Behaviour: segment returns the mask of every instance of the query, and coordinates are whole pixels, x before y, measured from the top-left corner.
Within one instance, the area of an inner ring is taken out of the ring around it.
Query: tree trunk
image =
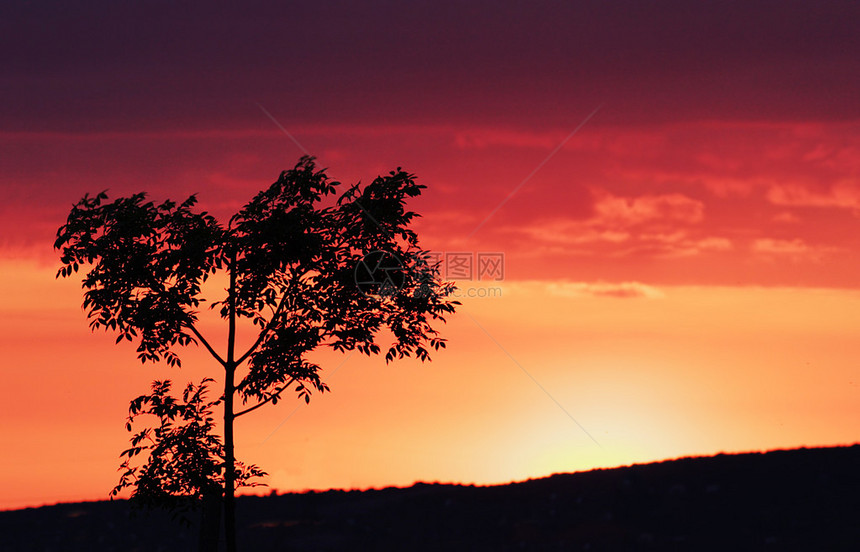
[[[233,401],[235,389],[234,377],[236,368],[235,359],[236,319],[236,281],[235,264],[236,258],[235,253],[231,256],[230,265],[230,283],[228,295],[229,319],[227,353],[225,372],[224,415],[224,437],[225,459],[224,494],[224,516],[226,547],[227,552],[236,552],[235,501],[235,466],[233,424],[234,420]]]
[[[234,368],[230,362],[227,370],[225,388],[225,414],[224,445],[225,449],[224,516],[226,547],[227,552],[236,552],[235,517],[235,483],[234,479],[235,471],[233,424],[233,411],[232,396],[234,391],[233,386]]]

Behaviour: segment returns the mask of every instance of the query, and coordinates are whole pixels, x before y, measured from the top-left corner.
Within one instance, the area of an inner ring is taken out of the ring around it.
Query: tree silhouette
[[[382,352],[376,336],[386,327],[394,338],[385,355],[386,362],[413,355],[423,361],[446,343],[432,325],[454,311],[459,302],[447,300],[453,285],[440,280],[438,264],[430,265],[409,222],[418,215],[405,209],[406,199],[419,195],[425,186],[416,184],[415,176],[398,169],[364,187],[358,184],[348,187],[336,201],[327,201],[340,187],[307,155],[235,214],[225,228],[206,212],[194,212],[195,195],[182,202],[151,203],[143,192],[108,203],[106,193],[83,197],[71,210],[66,223],[58,230],[55,248],[60,249],[62,266],[56,276],[69,277],[83,265],[91,266],[82,283],[90,327],[117,332],[117,341],[136,341],[139,360],[181,365],[177,348],[201,343],[223,370],[223,395],[213,401],[206,398],[208,379],[185,388],[180,399],[170,396],[170,381],[155,381],[151,393],[131,401],[127,430],[141,413],[156,416],[160,423],[133,435],[130,449],[124,451],[123,475],[112,495],[130,486],[133,499],[160,505],[198,504],[212,492],[223,498],[227,550],[235,551],[235,489],[265,474],[255,466],[243,466],[234,456],[234,420],[268,403],[275,404],[290,386],[307,402],[312,392],[329,390],[319,375],[320,367],[306,358],[308,353],[322,346],[370,355]],[[226,349],[222,356],[197,327],[202,284],[217,272],[226,272],[229,282],[225,295],[210,303],[228,326]],[[237,324],[244,319],[257,327],[258,337],[249,349],[237,352]],[[214,407],[223,406],[223,437],[214,433]],[[131,466],[131,461],[141,452],[147,459],[143,466]]]

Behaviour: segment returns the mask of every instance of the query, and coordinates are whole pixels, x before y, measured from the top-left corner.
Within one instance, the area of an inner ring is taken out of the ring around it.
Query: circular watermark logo
[[[360,292],[369,297],[389,297],[400,291],[406,280],[405,268],[398,256],[386,251],[374,251],[365,255],[356,265],[354,275],[356,284]]]

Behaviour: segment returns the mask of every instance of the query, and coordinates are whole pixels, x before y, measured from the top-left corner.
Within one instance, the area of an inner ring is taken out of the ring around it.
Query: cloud
[[[517,227],[516,231],[524,233],[542,242],[573,245],[578,244],[616,244],[628,241],[631,237],[630,232],[593,228],[590,221],[583,221],[560,219],[545,222],[525,227]]]
[[[761,185],[760,179],[742,178],[708,177],[702,179],[706,188],[716,196],[721,198],[744,197],[748,196],[757,186]]]
[[[775,205],[786,206],[833,208],[844,208],[856,210],[860,210],[860,185],[844,181],[831,186],[827,191],[815,191],[801,185],[774,185],[768,190],[767,197],[768,201]]]
[[[704,220],[704,203],[681,194],[657,194],[628,197],[597,191],[592,209],[593,215],[587,219],[560,218],[545,220],[530,225],[511,228],[514,232],[527,235],[542,244],[573,246],[568,252],[572,254],[620,257],[634,255],[643,255],[658,258],[688,257],[707,252],[729,251],[734,247],[729,239],[721,237],[694,235],[702,232],[698,225]]]
[[[567,297],[587,297],[640,298],[657,299],[665,297],[664,293],[655,287],[638,282],[621,282],[617,283],[599,282],[565,282],[547,284],[547,291],[552,295]]]
[[[775,260],[781,258],[790,260],[796,263],[804,262],[821,263],[828,257],[832,258],[835,254],[844,253],[844,248],[824,245],[817,246],[808,244],[805,240],[797,238],[788,240],[780,239],[761,238],[753,241],[750,248],[755,252],[771,260]]]
[[[708,237],[700,239],[687,239],[679,240],[666,247],[663,253],[657,256],[672,258],[696,256],[706,252],[724,252],[732,250],[734,248],[731,240],[725,238],[715,237]]]
[[[688,237],[686,233],[681,232],[672,234],[650,234],[638,236],[635,241],[630,247],[615,253],[617,257],[644,255],[657,259],[672,259],[697,256],[707,252],[723,252],[733,250],[734,246],[730,239],[714,237],[696,239]]]
[[[799,217],[792,213],[788,211],[783,211],[773,216],[772,219],[774,222],[787,223],[796,223],[802,221]]]
[[[727,251],[733,249],[732,243],[729,239],[714,237],[704,238],[695,243],[699,249],[714,251]]]
[[[519,148],[537,148],[550,151],[565,139],[564,134],[551,135],[546,133],[523,132],[508,130],[476,129],[474,130],[457,132],[454,138],[454,145],[460,149],[483,149],[497,146]]]
[[[700,201],[693,199],[681,194],[647,195],[636,197],[622,197],[604,193],[599,197],[594,206],[595,216],[601,223],[611,225],[627,227],[655,221],[695,224],[701,222],[704,218],[704,204]]]
[[[798,255],[808,253],[811,249],[802,239],[785,240],[764,238],[755,240],[752,245],[752,249],[757,252],[764,253],[782,255]]]

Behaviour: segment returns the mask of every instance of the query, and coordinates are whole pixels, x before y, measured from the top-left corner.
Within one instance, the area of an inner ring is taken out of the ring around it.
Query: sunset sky
[[[336,179],[351,185],[402,166],[428,188],[410,207],[422,214],[416,225],[424,249],[476,259],[482,252],[503,254],[504,279],[457,279],[463,305],[441,330],[450,344],[428,364],[319,351],[331,393],[315,397],[307,407],[291,399],[237,420],[237,457],[269,471],[268,484],[279,491],[400,486],[424,480],[484,484],[684,456],[860,442],[860,5],[856,2],[627,2],[323,2],[292,5],[148,2],[146,9],[121,3],[5,2],[0,9],[0,345],[4,383],[0,388],[0,509],[105,498],[118,479],[119,454],[129,443],[124,424],[129,402],[158,377],[183,383],[219,373],[203,349],[184,350],[182,370],[137,362],[133,344],[114,345],[115,336],[88,331],[79,279],[54,280],[59,263],[52,243],[73,202],[105,188],[113,198],[145,190],[157,201],[198,193],[200,206],[224,220],[308,152]],[[209,320],[203,330],[223,350],[224,327]]]

